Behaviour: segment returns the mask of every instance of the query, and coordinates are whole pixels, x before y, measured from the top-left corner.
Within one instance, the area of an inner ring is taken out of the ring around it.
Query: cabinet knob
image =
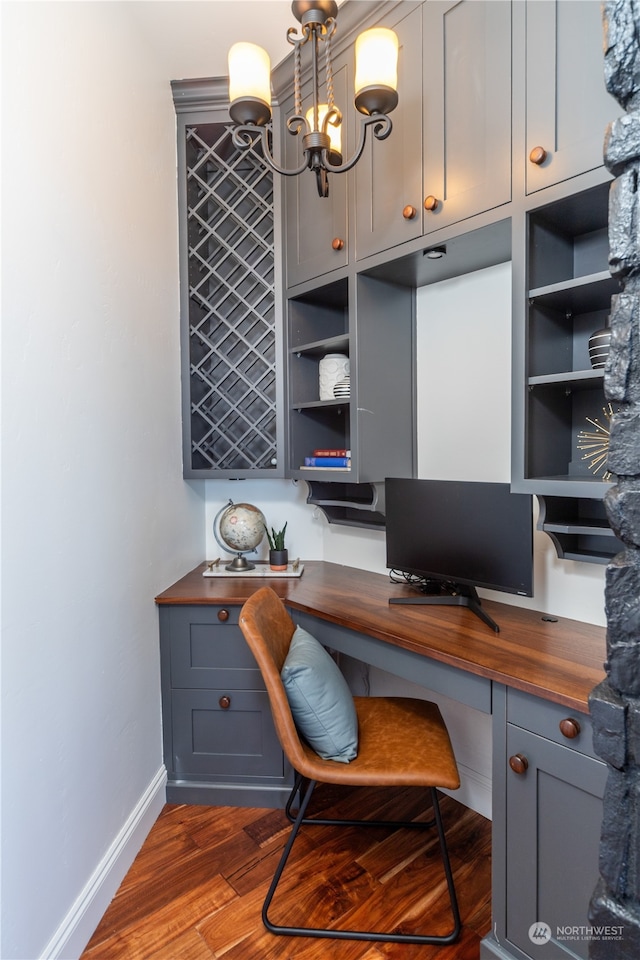
[[[332,249],[335,251],[341,251],[344,247],[344,240],[336,236],[332,241]]]
[[[573,718],[563,718],[559,724],[559,729],[563,736],[569,739],[573,739],[577,737],[581,730],[580,722]]]
[[[536,165],[542,165],[547,158],[547,152],[544,147],[540,146],[536,146],[530,151],[529,158],[530,162]]]
[[[429,211],[434,211],[437,209],[439,201],[436,197],[430,195],[425,198],[424,203],[424,208]]]
[[[218,611],[217,615],[220,622],[226,622],[229,618],[229,612],[227,609],[223,608]]]
[[[224,710],[229,709],[231,704],[231,700],[229,696],[225,695],[219,699],[219,706]]]
[[[415,207],[411,205],[408,205],[403,208],[402,215],[405,220],[411,220],[416,217],[417,211]]]
[[[509,757],[509,765],[513,772],[520,775],[524,774],[528,768],[528,761],[526,757],[521,754],[517,754]]]

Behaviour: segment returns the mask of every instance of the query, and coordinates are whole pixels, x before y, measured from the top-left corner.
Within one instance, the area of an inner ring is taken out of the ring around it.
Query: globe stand
[[[248,561],[242,553],[239,553],[230,563],[225,566],[225,569],[230,572],[242,573],[255,569],[255,564]]]

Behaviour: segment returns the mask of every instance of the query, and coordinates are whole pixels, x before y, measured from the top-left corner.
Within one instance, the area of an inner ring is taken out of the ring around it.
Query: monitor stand
[[[440,584],[432,581],[426,588],[428,590],[434,588],[440,592],[412,597],[393,597],[389,599],[389,604],[447,605],[467,607],[497,633],[501,631],[499,626],[481,606],[481,602],[475,587],[461,584]]]

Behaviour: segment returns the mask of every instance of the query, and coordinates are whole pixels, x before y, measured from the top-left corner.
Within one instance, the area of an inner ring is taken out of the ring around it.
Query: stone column
[[[600,849],[600,878],[590,904],[589,921],[595,927],[620,928],[621,939],[609,939],[595,931],[588,954],[592,960],[638,960],[640,956],[640,244],[638,234],[640,210],[640,0],[605,0],[603,7],[606,88],[625,109],[625,114],[607,127],[603,160],[613,176],[609,205],[609,266],[612,275],[621,281],[621,293],[611,299],[611,350],[605,369],[605,396],[618,410],[611,419],[608,467],[618,480],[604,498],[610,525],[626,547],[607,567],[605,593],[607,624],[607,678],[594,689],[590,698],[595,750],[608,766]]]

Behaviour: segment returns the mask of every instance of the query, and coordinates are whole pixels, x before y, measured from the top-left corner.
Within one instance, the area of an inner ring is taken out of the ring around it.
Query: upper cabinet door
[[[393,126],[390,136],[384,141],[377,140],[369,127],[364,153],[355,168],[356,214],[356,257],[360,259],[420,236],[422,231],[422,97],[420,68],[422,53],[422,11],[419,6],[400,21],[388,24],[397,34],[399,43],[398,70],[399,105],[390,115]]]
[[[329,196],[325,198],[319,196],[314,172],[305,170],[301,175],[284,178],[286,257],[286,286],[292,287],[307,280],[316,278],[347,264],[349,259],[347,228],[347,182],[349,174],[329,174]],[[342,134],[342,151],[346,158],[350,147],[348,132],[348,116],[352,109],[352,97],[349,93],[353,85],[348,83],[346,63],[334,63],[334,80],[335,102],[343,113]],[[294,113],[292,98],[285,103],[282,115],[284,164],[286,168],[295,168],[302,162],[302,132],[295,137],[286,130],[285,119]],[[311,95],[303,90],[303,115],[311,105]]]
[[[511,3],[507,0],[462,0],[458,2],[430,0],[424,6],[423,78],[424,234],[511,201]]]
[[[524,156],[527,195],[603,165],[603,142],[607,124],[623,112],[606,90],[603,63],[603,34],[601,5],[593,0],[526,0],[526,151]]]

